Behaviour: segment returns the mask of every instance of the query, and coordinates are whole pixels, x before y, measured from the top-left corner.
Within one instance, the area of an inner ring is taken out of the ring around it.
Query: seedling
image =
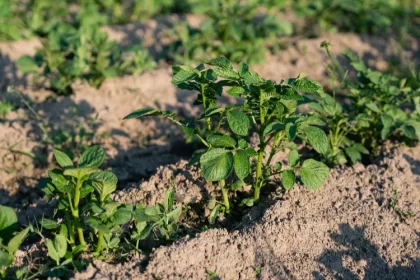
[[[173,240],[176,236],[179,220],[182,213],[182,206],[176,207],[175,206],[174,192],[172,187],[165,192],[164,204],[159,203],[154,205],[145,206],[141,204],[136,205],[134,217],[135,219],[135,230],[131,237],[132,239],[136,241],[136,249],[139,245],[139,241],[147,238],[152,231],[157,238],[163,238],[167,240]]]
[[[317,152],[324,153],[328,152],[328,138],[319,126],[325,124],[318,117],[306,116],[297,113],[297,108],[303,98],[299,92],[311,92],[317,94],[322,92],[321,86],[315,81],[304,79],[304,75],[277,83],[262,78],[244,63],[240,63],[235,71],[230,61],[223,57],[205,62],[214,68],[206,68],[202,63],[195,68],[188,66],[174,66],[173,71],[174,75],[172,81],[178,88],[198,91],[197,100],[193,103],[202,107],[204,113],[196,119],[179,121],[174,113],[148,108],[134,111],[123,119],[128,119],[149,116],[163,116],[180,125],[186,134],[197,137],[203,144],[205,148],[195,152],[190,164],[199,163],[203,177],[209,181],[218,182],[223,198],[225,211],[230,213],[229,191],[239,190],[246,181],[253,185],[255,195],[245,201],[247,206],[259,201],[261,190],[274,175],[281,175],[283,188],[290,189],[296,182],[296,174],[298,173],[303,183],[311,190],[320,187],[328,176],[328,166],[313,159],[308,159],[302,162],[295,142],[299,139],[310,143]],[[221,106],[217,104],[218,98],[225,93],[245,102],[241,105],[233,105]],[[289,149],[289,167],[282,167],[281,162],[272,162],[275,154],[282,149]],[[259,135],[259,143],[257,148],[251,147],[249,140],[253,130]],[[200,128],[202,124],[205,128],[203,133]]]
[[[132,207],[128,205],[123,205],[110,199],[110,194],[116,190],[117,178],[113,173],[99,170],[99,166],[103,163],[105,156],[105,152],[98,146],[93,146],[86,150],[82,155],[75,166],[70,158],[64,153],[54,149],[54,155],[57,162],[64,170],[53,170],[49,171],[49,182],[44,190],[47,195],[56,197],[59,201],[58,210],[64,213],[65,223],[61,224],[60,231],[55,240],[49,242],[49,252],[59,265],[59,260],[64,256],[62,242],[63,238],[67,240],[72,249],[73,253],[78,252],[87,248],[87,243],[85,240],[85,233],[87,230],[84,225],[91,227],[96,235],[97,242],[95,252],[96,256],[100,254],[103,248],[104,238],[108,241],[115,243],[117,239],[113,240],[113,234],[117,234],[120,230],[119,225],[129,223],[132,217]],[[43,226],[51,229],[59,226],[56,222],[47,220],[47,224],[44,219]],[[85,199],[86,203],[81,209],[80,205],[81,199]],[[84,215],[90,215],[85,222]],[[79,238],[77,243],[76,236]]]
[[[398,206],[399,202],[399,192],[396,188],[396,190],[394,190],[394,196],[391,198],[390,203],[390,208],[395,211],[395,212],[398,216],[402,222],[404,222],[408,219],[415,216],[415,212],[414,214],[413,211],[409,209],[408,210],[404,210]]]
[[[7,270],[12,264],[16,253],[18,249],[28,234],[31,230],[31,226],[26,227],[25,229],[19,232],[17,230],[18,221],[17,216],[13,209],[6,206],[0,205],[0,279],[6,279]]]

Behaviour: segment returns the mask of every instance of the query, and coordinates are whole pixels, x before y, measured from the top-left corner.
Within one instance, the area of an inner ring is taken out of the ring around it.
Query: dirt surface
[[[157,248],[149,257],[137,255],[125,264],[112,264],[96,261],[84,272],[75,275],[75,279],[157,279],[207,279],[206,268],[223,279],[420,279],[420,147],[412,148],[398,148],[384,155],[376,164],[365,167],[361,163],[349,168],[334,169],[324,187],[317,192],[308,192],[301,186],[284,195],[267,198],[266,202],[250,211],[230,232],[224,229],[212,229],[200,234],[195,238],[184,238],[170,246]],[[52,92],[34,87],[29,78],[20,74],[14,62],[22,55],[31,55],[41,43],[36,40],[0,44],[0,99],[16,101],[20,108],[0,122],[0,204],[13,206],[19,211],[21,222],[26,216],[39,215],[51,209],[37,188],[38,180],[54,166],[51,154],[52,146],[45,139],[60,132],[78,132],[81,126],[88,132],[89,137],[76,136],[75,141],[84,145],[101,144],[109,156],[104,166],[118,175],[120,190],[114,195],[118,201],[134,203],[154,203],[161,200],[167,187],[174,186],[177,201],[194,205],[219,195],[215,188],[200,177],[196,168],[188,169],[186,160],[191,155],[191,147],[185,144],[181,129],[168,122],[154,118],[139,120],[122,121],[123,117],[135,109],[151,107],[174,111],[185,117],[196,115],[198,111],[191,105],[195,94],[178,90],[171,84],[171,67],[161,62],[157,70],[141,75],[109,79],[97,90],[79,82],[73,85],[74,95],[56,97]],[[278,80],[296,76],[302,72],[328,86],[325,70],[326,56],[319,46],[324,39],[332,43],[332,52],[336,54],[348,48],[358,53],[372,66],[382,71],[396,60],[419,62],[419,41],[412,41],[411,52],[402,52],[394,41],[349,34],[333,34],[316,39],[291,40],[287,49],[275,55],[267,55],[266,63],[253,67],[262,77]],[[106,28],[106,31],[124,47],[146,35],[154,38],[144,42],[153,54],[159,52],[160,25],[152,22],[140,27],[133,25]],[[397,212],[412,210],[417,215],[403,222]],[[390,208],[395,189],[399,191],[397,209]],[[7,86],[14,86],[19,93],[7,93]],[[27,252],[19,251],[21,258],[16,265],[20,265]]]
[[[89,279],[93,274],[96,279],[208,279],[206,269],[213,271],[221,279],[419,279],[420,271],[420,191],[419,187],[420,175],[420,148],[397,148],[386,154],[374,165],[365,166],[358,164],[352,167],[333,169],[325,186],[318,191],[310,192],[300,185],[284,196],[267,204],[274,203],[268,209],[263,205],[254,208],[243,220],[242,229],[229,232],[223,229],[211,229],[192,238],[187,237],[167,247],[161,247],[153,251],[143,274],[144,260],[133,261],[120,265],[111,265],[100,262],[89,267],[87,272],[75,275],[75,279]],[[404,220],[398,213],[412,211],[416,216]],[[392,208],[391,203],[394,198],[396,189],[398,193],[396,206]],[[137,191],[154,195],[156,191],[143,189]],[[145,185],[155,184],[157,178],[152,178]],[[176,191],[183,190],[183,186],[174,185]],[[133,191],[128,191],[129,197],[136,197]],[[202,181],[192,179],[193,183],[200,184]],[[263,218],[255,218],[261,214]]]

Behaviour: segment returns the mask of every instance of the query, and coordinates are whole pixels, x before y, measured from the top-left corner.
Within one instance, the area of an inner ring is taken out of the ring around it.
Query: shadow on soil
[[[344,249],[340,250],[325,250],[318,259],[321,267],[322,274],[317,271],[313,272],[314,279],[329,279],[330,276],[334,279],[363,279],[367,280],[386,279],[416,279],[420,274],[420,259],[405,259],[404,261],[392,266],[380,254],[377,246],[365,238],[364,233],[365,229],[362,227],[351,227],[347,224],[341,224],[339,233],[331,234],[332,240],[338,245]]]

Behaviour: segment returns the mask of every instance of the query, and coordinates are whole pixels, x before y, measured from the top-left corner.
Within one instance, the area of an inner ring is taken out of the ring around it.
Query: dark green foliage
[[[301,115],[296,111],[302,99],[301,92],[311,92],[315,94],[322,94],[322,89],[318,82],[305,79],[303,75],[277,83],[262,78],[244,63],[238,64],[238,69],[234,69],[229,59],[222,57],[205,62],[212,67],[207,68],[202,64],[195,68],[188,66],[174,66],[172,82],[179,88],[197,92],[197,98],[194,103],[202,108],[203,114],[195,120],[179,121],[173,113],[149,108],[138,110],[128,115],[125,119],[148,116],[162,115],[182,126],[187,135],[195,135],[207,148],[196,152],[192,159],[193,163],[199,163],[203,177],[210,181],[218,181],[222,192],[225,212],[231,211],[227,192],[241,188],[245,180],[254,186],[254,198],[245,200],[244,205],[251,205],[260,198],[260,190],[276,175],[283,175],[283,187],[290,189],[296,182],[296,174],[299,174],[302,181],[310,189],[318,188],[328,176],[328,169],[326,165],[312,159],[301,162],[295,141],[308,141],[317,152],[325,154],[328,150],[328,138],[319,126],[325,125],[323,121],[316,117]],[[288,149],[290,153],[289,159],[290,163],[289,168],[282,168],[281,164],[272,162],[274,155],[280,150]],[[219,106],[218,99],[223,93],[245,101],[242,105]],[[250,136],[255,131],[259,137],[259,147],[253,148],[249,142]],[[200,128],[202,122],[206,128],[203,134]],[[266,154],[268,145],[272,149]],[[215,206],[213,213],[221,207]]]

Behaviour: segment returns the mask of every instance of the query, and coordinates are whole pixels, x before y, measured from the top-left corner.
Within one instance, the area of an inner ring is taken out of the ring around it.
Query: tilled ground
[[[157,248],[145,262],[145,256],[133,257],[132,261],[117,266],[95,261],[85,273],[75,275],[75,279],[126,278],[207,279],[206,269],[213,271],[222,279],[274,279],[420,279],[420,196],[419,192],[420,150],[416,148],[398,148],[386,153],[375,165],[364,166],[360,164],[351,167],[334,169],[324,187],[317,192],[307,192],[302,186],[275,200],[270,198],[262,205],[251,210],[236,227],[241,230],[211,229],[192,239],[184,238],[170,246]],[[37,157],[45,157],[44,162],[51,163],[51,147],[41,142],[45,137],[39,124],[47,125],[53,130],[70,131],[81,125],[94,135],[85,144],[100,143],[109,155],[105,166],[116,173],[120,181],[120,190],[114,197],[122,201],[154,203],[162,198],[164,192],[171,183],[175,186],[177,200],[187,203],[198,203],[216,194],[213,186],[204,182],[196,170],[187,170],[185,160],[191,154],[191,147],[184,144],[181,130],[163,119],[154,119],[122,121],[123,117],[135,109],[151,106],[174,111],[186,117],[198,113],[192,105],[193,93],[178,91],[170,84],[171,74],[170,67],[162,63],[159,69],[142,75],[108,79],[98,91],[84,84],[74,84],[75,95],[50,99],[51,92],[36,88],[16,70],[14,62],[20,55],[33,54],[40,42],[34,41],[0,44],[0,95],[20,102],[22,97],[30,103],[31,109],[25,107],[9,114],[5,121],[0,122],[0,203],[16,207],[23,222],[28,215],[40,214],[50,206],[42,199],[36,183],[54,165],[42,164],[25,152],[33,153]],[[295,76],[302,72],[328,86],[325,70],[326,56],[319,46],[324,39],[332,42],[334,54],[350,47],[377,69],[385,69],[398,51],[391,41],[350,34],[336,34],[317,39],[300,40],[278,55],[268,56],[265,64],[253,68],[264,77],[277,80]],[[109,29],[109,33],[127,45],[126,29]],[[412,51],[401,56],[414,62],[418,57],[418,42],[413,42]],[[395,190],[399,190],[398,209],[390,209],[390,203]],[[397,212],[409,210],[417,215],[403,222]],[[13,85],[21,92],[20,96],[6,93],[6,87]]]

